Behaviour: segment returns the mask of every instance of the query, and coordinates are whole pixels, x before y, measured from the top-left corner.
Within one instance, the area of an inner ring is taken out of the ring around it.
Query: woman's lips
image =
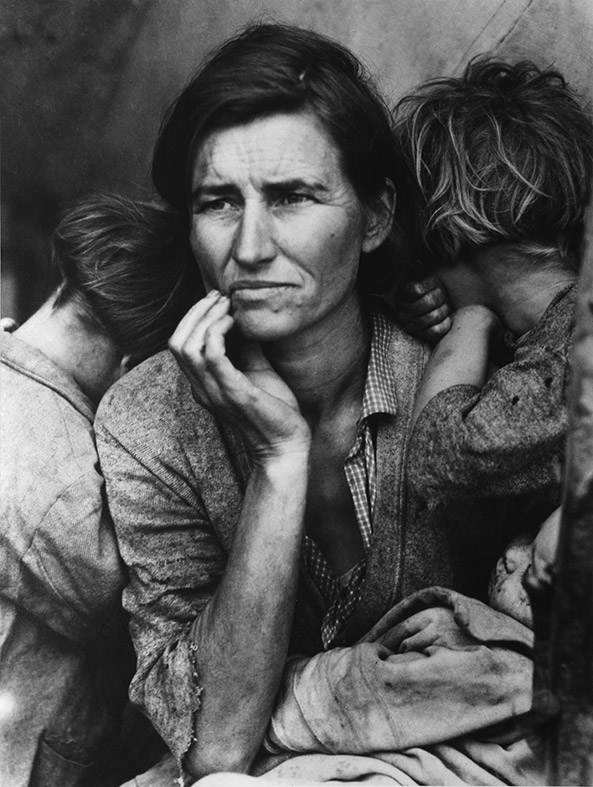
[[[239,299],[245,301],[253,301],[262,300],[270,296],[295,286],[291,284],[283,282],[261,281],[256,282],[238,282],[230,286],[229,290],[229,294],[232,299]]]

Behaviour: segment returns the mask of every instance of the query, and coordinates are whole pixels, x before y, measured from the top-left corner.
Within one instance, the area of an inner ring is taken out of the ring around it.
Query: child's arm
[[[451,328],[434,349],[425,370],[413,413],[412,424],[414,424],[427,403],[442,391],[457,385],[471,385],[481,389],[487,380],[489,365],[489,350],[492,343],[502,332],[502,326],[496,315],[489,308],[479,305],[471,305],[457,310],[453,315]]]
[[[566,393],[575,299],[567,296],[519,344],[511,361],[486,380],[487,370],[484,363],[487,328],[472,334],[462,326],[451,348],[445,343],[447,336],[435,350],[415,413],[416,421],[410,441],[408,460],[408,478],[411,488],[422,500],[443,502],[519,496],[547,489],[553,492],[560,486],[560,472],[567,426]]]

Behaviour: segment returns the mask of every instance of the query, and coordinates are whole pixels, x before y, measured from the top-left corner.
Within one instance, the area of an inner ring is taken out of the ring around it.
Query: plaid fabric
[[[357,520],[366,554],[370,548],[376,492],[376,462],[373,432],[373,417],[380,413],[396,414],[397,406],[395,372],[389,350],[394,329],[387,317],[381,311],[373,311],[371,348],[361,414],[357,429],[357,436],[345,462],[344,469],[354,505]],[[321,634],[323,643],[326,650],[349,621],[360,599],[366,571],[366,556],[354,566],[342,582],[334,575],[321,551],[310,537],[305,536],[304,559],[307,568],[328,606],[322,623]]]

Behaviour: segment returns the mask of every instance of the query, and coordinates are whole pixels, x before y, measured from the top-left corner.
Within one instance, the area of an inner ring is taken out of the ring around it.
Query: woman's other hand
[[[230,299],[214,289],[203,299],[193,306],[180,323],[169,342],[169,347],[189,380],[195,400],[238,430],[244,438],[255,460],[309,449],[310,431],[292,391],[276,373],[265,357],[259,343],[237,339],[235,350],[240,362],[241,370],[228,357],[225,339],[234,323],[230,310]]]
[[[416,337],[431,343],[439,341],[449,330],[451,326],[451,310],[444,289],[436,276],[430,276],[420,281],[412,281],[407,283],[395,303],[399,319],[407,332]]]
[[[450,649],[462,649],[476,645],[476,640],[457,623],[453,610],[445,607],[432,607],[416,613],[407,618],[392,628],[388,635],[382,637],[381,642],[395,652],[402,654],[415,652],[422,653],[433,647],[446,647]]]

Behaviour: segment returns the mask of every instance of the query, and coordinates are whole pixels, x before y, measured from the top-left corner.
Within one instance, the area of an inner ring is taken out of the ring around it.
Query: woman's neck
[[[305,418],[313,423],[325,417],[332,410],[345,404],[360,403],[364,390],[371,336],[371,327],[355,295],[347,305],[324,321],[323,325],[311,327],[307,332],[280,342],[264,345],[264,351],[273,367],[291,389],[298,401]]]

